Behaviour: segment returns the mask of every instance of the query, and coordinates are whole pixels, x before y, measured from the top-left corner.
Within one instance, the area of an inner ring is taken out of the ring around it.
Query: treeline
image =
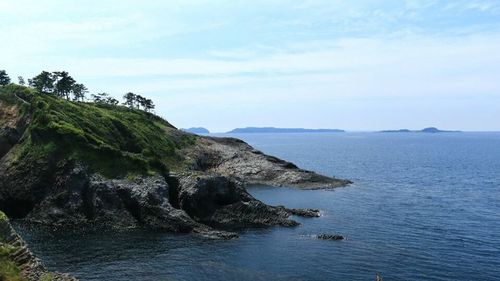
[[[91,94],[90,99],[86,99],[89,92],[86,86],[79,83],[65,71],[52,72],[42,71],[40,74],[28,80],[28,86],[34,89],[41,94],[50,94],[67,100],[71,100],[77,102],[82,102],[89,101],[97,104],[120,105],[120,102],[106,93]],[[123,97],[124,101],[121,105],[136,109],[141,109],[145,111],[150,112],[154,110],[155,106],[152,100],[130,92],[128,92]],[[5,70],[0,70],[0,86],[5,86],[11,83],[11,79],[10,78]],[[18,85],[26,86],[26,82],[22,76],[18,76]]]

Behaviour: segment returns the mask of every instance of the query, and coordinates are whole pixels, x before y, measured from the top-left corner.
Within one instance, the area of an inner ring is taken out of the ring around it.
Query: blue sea
[[[257,198],[269,204],[298,208],[316,208],[321,210],[321,218],[296,218],[302,225],[294,228],[277,227],[242,231],[239,239],[227,241],[209,240],[189,235],[176,235],[143,231],[115,232],[58,233],[18,227],[36,254],[43,259],[49,269],[71,273],[83,280],[346,280],[374,280],[377,272],[386,280],[500,280],[500,133],[449,133],[435,134],[413,133],[335,133],[331,134],[250,134],[230,135],[244,140],[262,151],[293,162],[300,166],[323,174],[353,180],[353,185],[331,191],[323,190],[311,191],[263,186],[249,187],[249,191]],[[316,240],[313,236],[321,233],[345,235],[348,239],[343,241],[330,241]]]

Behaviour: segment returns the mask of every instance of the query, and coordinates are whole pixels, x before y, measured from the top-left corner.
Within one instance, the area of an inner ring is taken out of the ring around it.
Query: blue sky
[[[451,1],[322,1],[318,0],[288,1],[224,1],[190,0],[174,1],[54,1],[0,0],[0,69],[6,69],[12,77],[23,76],[28,79],[43,70],[67,70],[79,81],[87,85],[92,92],[107,92],[119,98],[128,90],[151,97],[157,105],[157,113],[179,127],[203,126],[213,131],[225,131],[235,127],[254,126],[337,128],[352,130],[371,130],[435,126],[446,129],[477,130],[500,130],[500,1],[487,0]]]

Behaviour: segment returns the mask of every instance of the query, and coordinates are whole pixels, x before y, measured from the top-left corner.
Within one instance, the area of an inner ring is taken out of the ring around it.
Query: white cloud
[[[310,120],[318,121],[332,117],[329,106],[347,115],[347,110],[368,111],[371,102],[402,108],[408,108],[420,101],[448,106],[439,99],[489,99],[499,101],[500,87],[497,81],[500,76],[500,27],[496,13],[500,12],[498,1],[480,0],[447,2],[428,0],[356,1],[322,0],[288,1],[284,0],[266,1],[195,1],[91,1],[79,2],[58,0],[36,1],[0,1],[0,67],[7,69],[13,76],[22,75],[29,77],[42,70],[67,70],[93,91],[104,91],[116,94],[131,90],[156,97],[158,104],[176,120],[194,120],[182,108],[195,100],[216,111],[206,113],[206,120],[219,121],[238,115],[243,107],[248,117],[261,118],[250,111],[266,107],[268,114],[283,107],[289,108],[281,113],[293,119],[294,112],[308,106]],[[224,116],[211,119],[210,114]]]

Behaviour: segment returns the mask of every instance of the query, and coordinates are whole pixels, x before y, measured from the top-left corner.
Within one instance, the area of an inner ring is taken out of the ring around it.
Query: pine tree
[[[60,97],[65,97],[68,101],[70,98],[70,94],[72,91],[73,87],[76,82],[66,71],[63,71],[59,72],[55,72],[53,73],[54,77],[56,77],[55,89],[55,93]]]
[[[127,92],[123,97],[125,100],[126,101],[122,104],[130,108],[133,108],[135,104],[136,96],[136,95],[131,92]]]
[[[84,101],[85,99],[86,94],[88,93],[88,89],[82,84],[79,84],[77,83],[73,85],[72,90],[74,98],[74,101]]]
[[[42,71],[41,73],[33,78],[28,80],[29,85],[38,91],[39,93],[46,94],[52,93],[54,89],[54,84],[55,80],[54,76],[50,73],[46,71]]]
[[[26,84],[24,78],[22,76],[18,76],[18,84],[22,86],[24,86]]]
[[[11,81],[10,78],[5,70],[0,70],[0,86],[5,86],[9,84],[10,84]]]

